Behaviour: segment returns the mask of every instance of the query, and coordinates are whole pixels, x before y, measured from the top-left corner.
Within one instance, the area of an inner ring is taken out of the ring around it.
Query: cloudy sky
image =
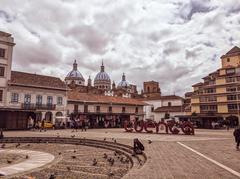
[[[63,79],[72,68],[72,63],[76,58],[80,71],[87,81],[89,74],[93,79],[100,68],[101,59],[104,59],[105,68],[112,80],[119,82],[124,71],[127,76],[127,80],[138,85],[138,90],[142,88],[142,81],[154,80],[159,82],[163,94],[175,93],[182,96],[185,92],[191,90],[191,85],[200,81],[204,76],[220,67],[220,57],[234,46],[240,46],[240,0],[228,0],[224,1],[218,0],[87,0],[43,0],[39,1],[21,0],[0,0],[0,30],[12,33],[15,39],[16,45],[14,49],[13,69],[21,71],[57,76]]]

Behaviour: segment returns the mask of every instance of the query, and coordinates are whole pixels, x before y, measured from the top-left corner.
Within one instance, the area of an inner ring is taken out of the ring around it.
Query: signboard
[[[194,128],[191,122],[186,121],[182,122],[169,121],[167,122],[162,121],[158,122],[152,121],[137,121],[133,122],[129,121],[125,121],[124,127],[127,133],[128,132],[144,132],[144,131],[148,133],[167,133],[178,134],[182,131],[183,134],[190,135],[194,135]]]

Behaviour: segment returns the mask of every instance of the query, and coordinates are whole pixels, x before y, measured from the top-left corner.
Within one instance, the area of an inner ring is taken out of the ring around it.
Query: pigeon
[[[30,144],[27,144],[27,147],[30,147]]]
[[[67,170],[70,171],[72,169],[69,167],[67,167]]]
[[[19,142],[16,146],[17,149],[20,145],[20,144]]]
[[[24,157],[27,159],[30,157],[27,155]]]
[[[72,151],[75,153],[76,153],[76,150]]]
[[[111,170],[108,174],[109,177],[113,176],[114,174]]]
[[[97,165],[97,161],[94,157],[93,162],[93,166],[96,166]]]
[[[76,135],[71,135],[71,138],[74,138],[75,136]]]
[[[56,178],[54,174],[51,174],[49,178],[50,179],[55,179]]]
[[[57,154],[61,155],[63,153],[60,152]]]
[[[7,160],[7,163],[10,164],[13,162],[11,160]]]
[[[106,141],[106,138],[102,139],[105,141]]]
[[[116,139],[115,138],[114,143],[117,143]]]
[[[153,142],[150,140],[148,140],[148,144],[151,144]]]
[[[72,159],[76,159],[76,156],[72,156]]]
[[[103,158],[107,159],[105,158],[107,158],[107,154],[105,152]]]

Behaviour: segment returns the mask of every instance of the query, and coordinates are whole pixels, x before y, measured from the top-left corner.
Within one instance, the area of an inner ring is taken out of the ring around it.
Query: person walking
[[[235,138],[236,145],[236,149],[239,150],[240,140],[240,126],[239,126],[234,130],[233,134]]]
[[[142,154],[143,150],[144,152],[144,147],[142,143],[140,142],[138,138],[135,138],[133,142],[134,142],[133,149],[133,150],[135,154]]]

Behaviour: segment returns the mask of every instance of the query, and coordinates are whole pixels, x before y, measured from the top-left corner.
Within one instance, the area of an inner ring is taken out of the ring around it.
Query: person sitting
[[[136,138],[135,140],[134,138],[134,143],[133,150],[135,154],[142,154],[142,151],[144,151],[144,147],[143,144],[139,141],[140,140]]]

